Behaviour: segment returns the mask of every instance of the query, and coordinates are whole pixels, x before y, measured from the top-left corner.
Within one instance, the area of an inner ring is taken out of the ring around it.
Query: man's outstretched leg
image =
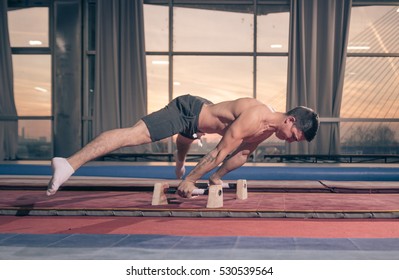
[[[148,129],[144,122],[140,120],[132,127],[128,128],[116,129],[108,131],[102,133],[79,151],[67,159],[63,158],[54,158],[52,161],[53,175],[48,185],[47,194],[49,196],[54,195],[62,184],[66,182],[74,172],[84,164],[88,162],[122,147],[133,146],[149,143],[152,141]]]
[[[181,179],[184,176],[185,172],[185,162],[186,156],[190,148],[191,144],[194,140],[192,139],[187,138],[179,134],[178,135],[176,139],[176,145],[177,149],[174,156],[175,156],[175,160],[176,164],[175,168],[175,172],[177,179]]]

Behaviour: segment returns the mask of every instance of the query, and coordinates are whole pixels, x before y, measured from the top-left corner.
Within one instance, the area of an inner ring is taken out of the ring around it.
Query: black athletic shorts
[[[210,101],[200,97],[188,95],[183,95],[172,100],[167,106],[160,110],[152,113],[142,118],[146,125],[150,133],[151,138],[154,142],[174,135],[178,133],[190,139],[196,139],[198,131],[198,123],[199,115],[204,104],[213,104]]]

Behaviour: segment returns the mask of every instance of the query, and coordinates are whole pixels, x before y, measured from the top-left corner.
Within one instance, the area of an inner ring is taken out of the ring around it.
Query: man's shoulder
[[[254,98],[246,97],[238,99],[237,99],[233,101],[234,105],[238,107],[239,108],[243,108],[241,109],[246,110],[258,107],[259,106],[265,106],[263,103],[258,100]]]

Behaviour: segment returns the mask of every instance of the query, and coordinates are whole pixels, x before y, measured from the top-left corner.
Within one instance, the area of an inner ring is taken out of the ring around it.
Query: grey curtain
[[[350,15],[352,0],[331,0],[327,1],[309,0],[292,0],[291,5],[292,20],[291,25],[291,37],[288,80],[287,109],[300,105],[308,106],[316,110],[321,117],[339,117],[342,97],[346,56],[346,50],[348,38]],[[339,154],[340,148],[339,123],[322,123],[318,134],[312,143],[296,143],[287,145],[288,153],[295,154],[315,153],[320,154]]]
[[[147,113],[147,87],[144,30],[143,1],[119,0],[99,0],[97,3],[97,29],[96,52],[95,95],[95,100],[93,126],[95,135],[110,129],[132,126],[141,117]],[[128,151],[136,151],[141,148],[135,148]]]
[[[13,74],[11,50],[8,30],[7,9],[7,1],[0,1],[0,80],[0,160],[8,159],[15,159],[18,145],[18,126],[16,106],[15,106],[13,90]]]

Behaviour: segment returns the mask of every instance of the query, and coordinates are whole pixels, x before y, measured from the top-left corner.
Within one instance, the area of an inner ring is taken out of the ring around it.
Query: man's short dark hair
[[[305,139],[309,142],[313,140],[317,133],[319,126],[319,119],[318,114],[313,111],[312,109],[302,106],[298,106],[290,110],[285,114],[288,116],[292,116],[296,119],[294,125],[300,130],[304,133],[304,135]]]

